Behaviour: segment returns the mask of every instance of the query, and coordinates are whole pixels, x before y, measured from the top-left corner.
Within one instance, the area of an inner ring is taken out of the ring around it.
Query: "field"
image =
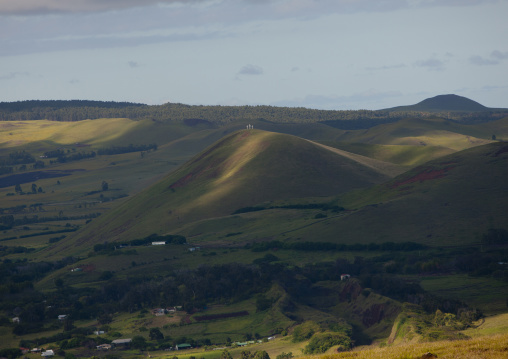
[[[460,298],[472,306],[480,308],[487,315],[496,314],[506,312],[507,307],[508,287],[505,282],[499,281],[491,278],[475,277],[464,275],[451,275],[447,276],[426,277],[422,279],[421,284],[425,290],[445,298]]]

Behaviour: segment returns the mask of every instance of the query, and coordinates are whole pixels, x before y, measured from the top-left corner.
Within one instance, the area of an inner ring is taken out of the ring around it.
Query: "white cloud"
[[[491,53],[491,57],[501,60],[508,59],[508,52],[503,52],[496,50]]]
[[[482,57],[478,55],[474,55],[476,56],[472,56],[469,58],[469,62],[474,65],[482,66],[489,65],[495,65],[499,64],[499,61],[495,60],[487,59]]]
[[[395,69],[404,68],[407,66],[404,64],[398,64],[394,65],[388,65],[373,67],[366,67],[366,70],[376,71],[383,70],[388,70]]]
[[[21,77],[25,77],[30,76],[30,73],[26,72],[11,72],[5,75],[0,75],[0,80],[8,80],[15,79]]]
[[[262,75],[264,72],[263,68],[259,66],[250,64],[243,66],[238,73],[238,74],[243,75]]]
[[[179,3],[188,2],[197,3],[205,0],[113,0],[0,0],[0,15],[40,15],[51,14],[74,13],[83,13],[100,12],[120,10],[136,7],[144,7],[162,3]]]
[[[502,61],[508,59],[508,52],[502,52],[498,50],[493,50],[488,59],[479,55],[474,55],[469,58],[469,62],[474,65],[482,66],[491,65],[497,65]]]
[[[436,58],[430,58],[430,59],[418,61],[414,64],[418,67],[426,68],[429,70],[439,71],[444,70],[445,66],[444,62]]]

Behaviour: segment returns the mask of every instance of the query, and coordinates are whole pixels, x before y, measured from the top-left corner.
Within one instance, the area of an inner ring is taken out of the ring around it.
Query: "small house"
[[[350,274],[341,274],[340,279],[341,277],[341,281],[343,281],[347,280],[351,277]]]
[[[112,341],[111,344],[112,346],[117,347],[121,347],[126,348],[130,347],[132,340],[131,338],[127,338],[125,339],[117,339]]]
[[[50,349],[48,350],[47,350],[41,353],[41,356],[44,357],[50,357],[54,356],[54,351]]]
[[[67,317],[67,315],[58,315],[58,320],[65,320]]]
[[[18,317],[14,317],[13,319],[12,317],[12,322],[16,324],[19,324],[20,322],[20,318]]]
[[[94,331],[94,334],[97,335],[105,334],[105,331],[97,330],[99,331]]]
[[[190,344],[186,343],[184,343],[176,345],[176,350],[181,350],[188,349],[192,348]]]
[[[157,308],[152,310],[152,314],[156,316],[163,316],[165,313],[165,309],[163,308]]]
[[[164,241],[156,241],[152,242],[152,245],[164,245],[167,243]]]
[[[109,350],[113,347],[112,346],[111,344],[103,344],[96,346],[97,351],[98,350],[101,350],[106,351],[104,350]]]

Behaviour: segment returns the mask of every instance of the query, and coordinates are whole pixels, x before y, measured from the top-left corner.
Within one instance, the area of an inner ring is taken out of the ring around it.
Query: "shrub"
[[[347,350],[351,349],[352,345],[351,339],[347,335],[343,333],[336,333],[327,332],[321,333],[314,334],[308,344],[304,349],[304,354],[314,354],[323,353],[333,346],[339,345],[342,350]]]
[[[292,341],[295,342],[300,342],[306,340],[310,338],[316,333],[320,331],[320,328],[318,324],[312,321],[307,321],[300,325],[295,328],[292,335],[293,336]]]

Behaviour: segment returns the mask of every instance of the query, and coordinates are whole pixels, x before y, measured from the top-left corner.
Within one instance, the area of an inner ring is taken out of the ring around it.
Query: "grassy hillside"
[[[261,211],[191,223],[183,227],[178,232],[192,238],[193,242],[243,243],[264,238],[287,241],[302,240],[351,244],[358,243],[374,243],[411,241],[433,246],[460,246],[478,243],[489,228],[504,228],[507,221],[506,183],[508,154],[505,143],[493,143],[450,155],[415,168],[383,184],[367,189],[353,191],[337,197],[300,201],[300,203],[321,203],[326,202],[345,207],[347,211],[335,213],[318,209],[296,210],[269,207]]]
[[[506,203],[506,186],[505,179],[508,174],[508,156],[505,143],[493,143],[444,157],[413,169],[384,184],[365,191],[352,192],[342,197],[339,201],[343,206],[354,210],[347,215],[329,219],[313,226],[294,232],[293,235],[305,238],[314,238],[313,233],[320,232],[320,238],[330,240],[340,235],[341,241],[348,243],[364,243],[403,240],[409,240],[432,245],[459,245],[478,242],[481,236],[489,228],[501,228],[508,222]]]
[[[389,177],[370,168],[296,137],[257,130],[236,132],[219,141],[163,180],[97,221],[78,238],[78,243],[92,237],[95,242],[117,239],[130,239],[154,233],[165,233],[173,231],[180,226],[197,220],[228,215],[240,208],[251,206],[268,201],[315,196],[325,196],[335,194],[381,182]]]

